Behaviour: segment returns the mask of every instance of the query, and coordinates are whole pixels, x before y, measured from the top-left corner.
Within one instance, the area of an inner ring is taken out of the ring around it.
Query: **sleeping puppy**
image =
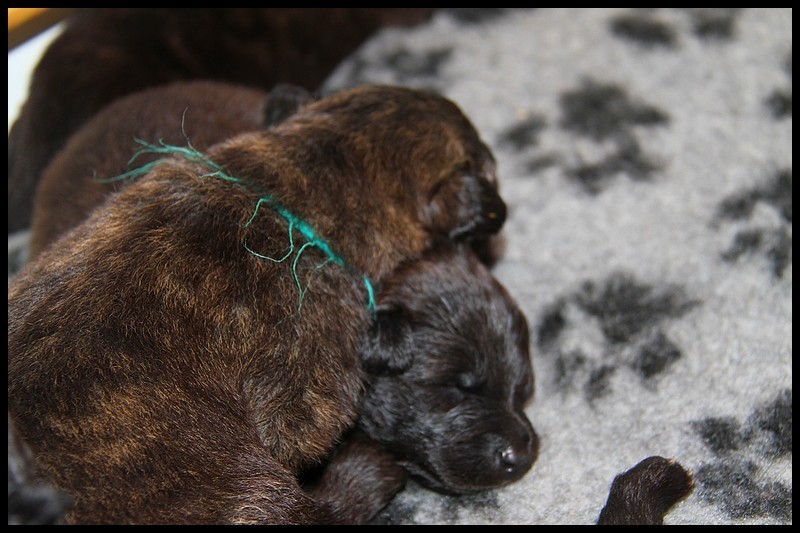
[[[363,437],[350,437],[325,470],[324,481],[317,484],[312,496],[335,507],[338,519],[359,522],[387,501],[380,488],[389,488],[387,495],[402,485],[402,476],[379,450],[364,443],[363,433],[393,450],[422,483],[446,492],[458,493],[501,485],[522,475],[534,460],[539,444],[520,408],[526,392],[514,399],[510,382],[531,380],[524,319],[502,288],[466,251],[444,246],[421,259],[418,264],[406,264],[385,281],[376,319],[362,348],[372,383],[358,428]],[[181,143],[185,132],[179,126],[183,116],[193,145],[201,149],[238,132],[276,125],[309,101],[309,95],[293,87],[280,87],[268,94],[218,83],[181,83],[146,91],[112,104],[77,133],[45,174],[39,200],[41,223],[34,226],[34,240],[45,244],[84,219],[117,186],[97,182],[126,171],[134,138],[164,138],[171,143]],[[604,516],[606,522],[641,523],[644,508],[653,516],[668,498],[658,496],[660,490],[672,494],[684,494],[658,482],[659,476],[628,476],[616,480]],[[480,368],[489,378],[484,386],[465,391],[464,368]],[[476,415],[465,428],[463,418],[446,417],[440,407],[448,397],[460,405],[454,412],[473,411]],[[426,413],[418,417],[401,419],[392,413],[392,407],[403,413]],[[32,520],[50,519],[50,507],[33,515]],[[457,314],[441,308],[441,302],[457,302]],[[516,434],[530,440],[529,446],[514,444]],[[25,503],[29,509],[44,505],[37,497]],[[406,435],[392,435],[390,429],[402,424]],[[364,487],[373,487],[374,501],[364,498]],[[425,344],[426,336],[436,339],[431,350]],[[648,470],[636,468],[646,474],[659,465],[648,462]],[[498,410],[507,424],[497,425]],[[507,397],[499,402],[489,391]],[[463,469],[457,460],[464,460],[471,468]],[[507,449],[496,445],[504,440],[510,443]],[[410,431],[414,439],[402,440]],[[83,206],[79,209],[69,208],[72,203]],[[339,501],[343,495],[357,496]]]
[[[383,285],[376,318],[366,338],[362,352],[370,382],[357,427],[361,431],[391,451],[412,475],[429,487],[448,493],[466,493],[501,486],[518,479],[529,470],[538,455],[539,440],[523,410],[533,393],[534,380],[529,352],[529,335],[525,317],[504,287],[493,278],[486,267],[467,249],[460,247],[440,247],[416,261],[403,265]]]
[[[36,257],[44,247],[87,218],[92,209],[103,202],[108,195],[124,186],[127,181],[109,183],[109,179],[127,172],[131,156],[141,148],[136,139],[157,142],[160,138],[171,145],[191,145],[202,151],[237,134],[274,127],[314,100],[312,95],[300,87],[286,84],[274,87],[269,93],[241,86],[218,82],[196,81],[175,83],[148,89],[120,99],[103,109],[74,134],[44,170],[35,197],[29,256]],[[451,169],[454,174],[463,173],[463,183],[446,183],[445,178],[436,186],[444,187],[439,195],[435,185],[430,194],[438,197],[429,206],[438,212],[427,218],[448,217],[448,209],[467,223],[453,225],[447,238],[468,238],[476,248],[483,250],[489,246],[484,242],[504,224],[506,207],[498,195],[492,156],[483,146],[471,157],[481,162],[482,168]],[[146,154],[136,160],[137,166],[154,161],[158,157]]]
[[[365,338],[361,352],[368,378],[368,388],[355,434],[368,437],[392,452],[417,481],[442,493],[461,494],[498,487],[521,478],[530,469],[539,452],[539,440],[523,409],[533,396],[534,379],[530,357],[527,320],[510,295],[466,246],[441,246],[425,254],[421,259],[402,265],[383,283],[376,318]],[[652,456],[615,478],[598,524],[661,524],[666,513],[693,490],[693,476],[675,461]]]
[[[367,332],[375,286],[400,265],[442,242],[499,229],[493,158],[458,107],[441,97],[402,88],[368,86],[337,94],[309,105],[273,129],[239,135],[200,153],[172,157],[112,195],[85,220],[43,251],[9,287],[8,402],[10,415],[46,475],[75,499],[68,522],[301,523],[362,520],[366,517],[341,516],[336,504],[302,491],[295,475],[327,455],[343,432],[355,422],[364,390],[359,343]],[[398,487],[378,475],[369,480],[362,494],[378,493],[383,504]]]
[[[377,30],[385,26],[413,24],[426,20],[433,13],[433,8],[191,8],[79,8],[70,15],[63,31],[48,48],[33,73],[28,99],[8,136],[8,233],[29,227],[33,195],[42,171],[74,131],[98,111],[118,98],[147,88],[182,80],[217,80],[268,90],[280,83],[290,83],[315,91],[341,61]]]

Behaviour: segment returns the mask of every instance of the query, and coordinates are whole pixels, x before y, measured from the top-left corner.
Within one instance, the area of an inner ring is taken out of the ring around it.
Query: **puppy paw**
[[[364,524],[376,515],[405,486],[406,476],[404,469],[397,463],[393,455],[378,444],[360,433],[353,433],[340,446],[324,469],[319,480],[310,491],[320,501],[330,506],[335,514],[345,523],[356,524]]]
[[[613,524],[662,524],[664,516],[673,506],[692,492],[694,485],[692,474],[681,466],[676,460],[654,456],[646,459],[614,479],[606,505],[600,513],[598,524],[608,525]]]

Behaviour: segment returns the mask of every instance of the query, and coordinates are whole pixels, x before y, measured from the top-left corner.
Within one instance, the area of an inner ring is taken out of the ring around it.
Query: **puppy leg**
[[[628,524],[645,525],[659,525],[663,523],[664,515],[678,502],[689,495],[694,487],[693,476],[674,460],[669,460],[655,456],[646,459],[614,479],[607,502],[598,519],[598,525]]]
[[[390,453],[378,444],[359,432],[350,434],[334,455],[323,471],[319,480],[310,490],[311,495],[319,502],[329,507],[342,522],[352,524],[365,524],[387,505],[392,498],[405,486],[406,473]]]

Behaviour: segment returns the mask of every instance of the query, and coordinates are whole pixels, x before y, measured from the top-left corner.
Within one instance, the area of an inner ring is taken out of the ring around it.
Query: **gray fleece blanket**
[[[417,29],[384,29],[343,64],[327,83],[328,91],[370,81],[434,89],[459,103],[497,155],[502,193],[509,206],[502,257],[493,270],[523,308],[531,325],[536,394],[527,411],[542,440],[540,458],[524,479],[502,489],[465,497],[443,496],[411,483],[375,521],[388,524],[587,524],[595,522],[614,476],[653,454],[674,458],[694,472],[697,489],[665,518],[669,524],[792,524],[792,9],[526,9],[480,8],[444,11]],[[9,277],[24,259],[25,235],[9,237]]]
[[[541,457],[524,479],[506,488],[470,497],[444,497],[417,486],[408,487],[378,519],[384,523],[457,524],[587,524],[596,521],[613,477],[651,454],[674,458],[695,473],[696,490],[666,517],[669,524],[783,524],[792,522],[792,9],[497,9],[484,8],[440,13],[428,24],[411,30],[384,30],[341,66],[328,82],[329,90],[372,81],[435,89],[457,102],[476,125],[497,156],[502,194],[510,206],[503,255],[493,271],[526,312],[532,331],[532,352],[537,391],[527,411],[542,440]]]

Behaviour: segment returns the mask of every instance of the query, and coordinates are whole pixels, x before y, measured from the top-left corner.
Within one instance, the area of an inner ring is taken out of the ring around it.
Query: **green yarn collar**
[[[246,243],[242,243],[246,251],[260,259],[279,263],[289,260],[293,255],[292,266],[293,275],[300,294],[298,308],[298,314],[308,287],[303,288],[297,273],[298,263],[303,253],[310,247],[316,247],[326,255],[327,259],[314,268],[319,269],[332,262],[352,271],[357,271],[354,267],[345,261],[341,255],[334,251],[328,242],[318,234],[310,224],[284,206],[271,195],[263,195],[258,200],[251,216],[244,225],[245,228],[252,224],[258,215],[260,208],[265,205],[288,222],[289,249],[284,257],[276,258],[261,254],[251,249]],[[231,175],[222,167],[187,143],[187,147],[169,145],[160,139],[158,146],[136,138],[136,142],[144,147],[135,153],[128,162],[129,167],[143,154],[160,154],[180,157],[208,168],[209,172],[200,176],[202,178],[213,177],[244,186],[244,181],[240,178]],[[157,165],[167,160],[166,157],[146,164],[114,177],[97,181],[104,183],[108,183],[141,177]],[[368,310],[374,314],[376,306],[374,285],[366,275],[361,276],[368,295]],[[299,232],[307,241],[298,247],[294,241],[294,231]]]

